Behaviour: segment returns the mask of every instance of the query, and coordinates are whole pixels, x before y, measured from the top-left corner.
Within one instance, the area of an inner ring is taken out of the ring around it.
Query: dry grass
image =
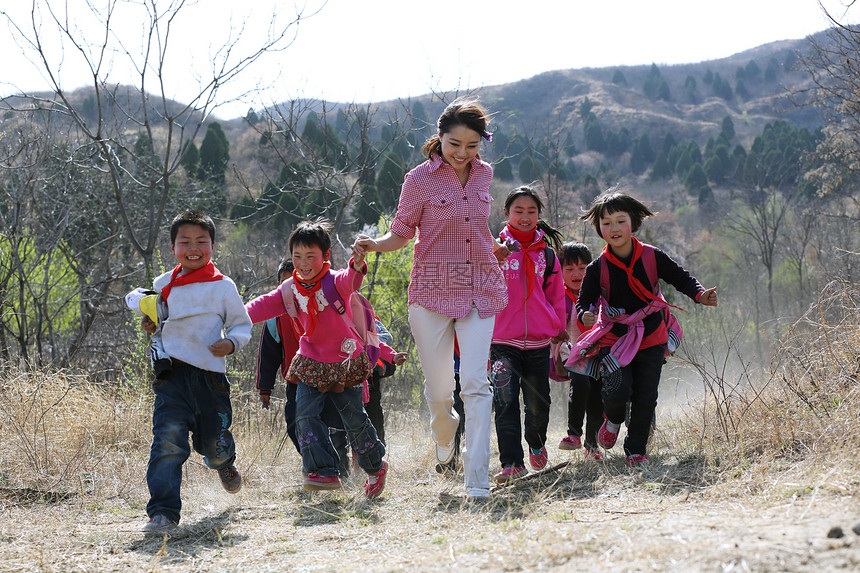
[[[644,469],[628,470],[617,451],[601,464],[551,448],[551,462],[574,461],[561,471],[499,491],[486,503],[468,503],[461,497],[462,479],[437,476],[433,471],[426,422],[416,411],[394,414],[389,425],[390,481],[381,499],[364,500],[359,478],[337,493],[313,494],[300,489],[300,462],[290,443],[285,444],[280,411],[260,412],[249,394],[235,396],[235,428],[246,485],[236,497],[222,492],[216,476],[194,454],[185,467],[183,523],[171,538],[145,538],[140,532],[147,495],[144,477],[150,434],[150,399],[145,392],[121,391],[64,373],[26,373],[8,369],[0,384],[0,571],[240,571],[481,570],[732,571],[798,571],[855,570],[860,566],[860,539],[850,528],[860,522],[857,373],[860,317],[853,303],[860,298],[852,287],[827,290],[820,304],[788,333],[767,377],[730,386],[717,367],[699,366],[711,388],[704,403],[663,421],[652,445],[652,462]],[[827,538],[829,529],[841,526],[843,538]],[[551,432],[551,445],[561,437],[561,426]]]

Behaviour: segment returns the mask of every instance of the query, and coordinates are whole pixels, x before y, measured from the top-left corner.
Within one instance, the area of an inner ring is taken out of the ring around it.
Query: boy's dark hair
[[[315,221],[303,221],[296,227],[289,237],[288,243],[291,254],[296,245],[313,246],[319,246],[324,255],[331,247],[331,238],[330,234],[333,228],[332,224],[327,220],[322,218]]]
[[[294,265],[292,261],[291,257],[285,257],[280,263],[277,271],[276,278],[279,282],[283,274],[291,275],[294,269]]]
[[[483,138],[488,139],[491,135],[486,131],[490,116],[486,109],[474,98],[458,98],[448,105],[440,116],[437,123],[438,133],[429,138],[422,148],[422,152],[427,158],[432,158],[434,154],[441,156],[441,136],[450,131],[458,125],[462,125],[476,132]]]
[[[621,211],[627,213],[631,219],[631,232],[637,232],[645,218],[655,215],[651,210],[638,200],[627,194],[617,191],[614,186],[594,199],[588,211],[583,214],[579,219],[589,222],[595,229],[598,235],[603,238],[600,228],[600,219],[606,215]]]
[[[212,218],[200,211],[191,209],[193,210],[187,210],[175,216],[171,223],[170,232],[170,242],[174,245],[178,231],[182,225],[190,224],[199,226],[207,230],[214,246],[215,240],[215,226]]]
[[[537,191],[529,185],[524,185],[512,190],[507,196],[505,200],[504,209],[506,216],[514,201],[521,197],[528,197],[534,200],[537,205],[539,214],[543,211],[544,205]],[[545,233],[545,240],[556,253],[560,249],[565,236],[558,230],[554,228],[542,219],[539,219],[536,226]]]
[[[590,263],[592,260],[592,254],[586,245],[578,242],[568,242],[563,244],[558,252],[559,261],[561,266],[573,264]]]

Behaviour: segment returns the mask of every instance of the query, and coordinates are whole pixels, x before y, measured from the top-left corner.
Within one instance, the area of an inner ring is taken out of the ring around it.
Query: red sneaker
[[[607,429],[608,420],[604,415],[604,422],[600,428],[597,437],[600,445],[607,449],[611,449],[616,443],[618,436],[618,432],[612,432]]]
[[[304,489],[312,491],[328,490],[341,489],[341,483],[338,476],[322,476],[317,473],[309,473],[303,483]]]
[[[593,459],[597,461],[603,461],[604,459],[598,448],[593,449],[586,446],[583,450],[585,457]]]
[[[495,483],[505,483],[513,481],[528,474],[528,470],[523,466],[517,466],[513,464],[506,464],[500,473],[495,474],[494,479]]]
[[[558,448],[562,450],[574,450],[579,449],[582,445],[580,437],[575,435],[568,435],[560,441]]]
[[[379,495],[384,489],[388,464],[383,459],[383,465],[381,470],[373,474],[369,474],[366,482],[364,486],[365,494],[366,498],[373,498]]]
[[[630,467],[634,467],[638,465],[646,464],[648,461],[647,455],[643,454],[631,454],[627,456],[627,465]]]
[[[546,466],[548,459],[548,454],[545,446],[544,446],[537,450],[530,448],[529,451],[529,462],[533,469],[537,470],[541,470]]]

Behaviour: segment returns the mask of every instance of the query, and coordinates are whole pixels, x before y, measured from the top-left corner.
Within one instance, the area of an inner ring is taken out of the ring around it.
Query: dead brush
[[[706,397],[699,411],[689,412],[677,422],[673,429],[675,443],[702,453],[713,466],[734,471],[758,460],[779,460],[790,463],[805,459],[817,461],[829,466],[836,462],[857,465],[856,449],[860,442],[860,401],[858,397],[858,378],[860,374],[860,290],[854,285],[843,282],[832,282],[823,289],[818,300],[782,336],[768,367],[758,370],[742,359],[731,335],[726,337],[727,354],[690,357],[689,363],[701,377],[706,387]],[[731,367],[728,356],[731,352],[736,355]]]
[[[28,371],[8,366],[0,385],[0,457],[4,465],[0,473],[0,485],[8,491],[18,489],[62,495],[71,492],[93,492],[96,488],[110,484],[111,493],[119,493],[129,482],[130,472],[138,472],[137,463],[129,463],[130,458],[138,459],[146,450],[148,435],[140,429],[147,428],[150,406],[129,396],[117,396],[115,388],[90,383],[86,376],[66,372]]]

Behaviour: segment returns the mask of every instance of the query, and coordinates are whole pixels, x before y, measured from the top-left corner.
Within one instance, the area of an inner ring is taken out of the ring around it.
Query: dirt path
[[[393,470],[387,491],[378,501],[363,500],[358,480],[334,495],[301,491],[296,460],[280,466],[247,468],[247,486],[236,497],[222,493],[213,474],[191,466],[183,493],[185,504],[182,526],[168,539],[145,537],[138,531],[144,520],[145,490],[127,499],[93,499],[78,496],[62,501],[28,500],[8,492],[0,497],[0,571],[437,571],[456,567],[458,571],[581,570],[618,571],[860,571],[860,537],[850,529],[860,522],[857,476],[805,476],[803,468],[754,468],[733,479],[710,474],[694,459],[656,459],[646,470],[628,470],[618,458],[602,464],[577,460],[562,472],[500,491],[487,503],[468,504],[460,495],[460,480],[440,477],[430,471],[429,456],[396,449],[389,454]],[[844,538],[827,538],[834,525],[843,528]]]

